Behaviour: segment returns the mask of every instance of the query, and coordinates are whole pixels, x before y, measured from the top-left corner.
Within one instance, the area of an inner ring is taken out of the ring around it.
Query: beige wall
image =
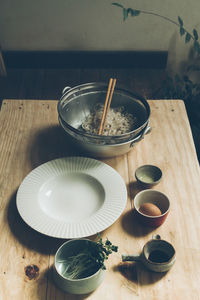
[[[177,33],[177,27],[165,21],[155,17],[147,15],[143,15],[134,18],[130,18],[123,24],[121,10],[111,5],[113,1],[103,0],[0,0],[0,43],[3,50],[169,50],[173,54],[171,59],[179,60],[186,55],[187,48]],[[190,31],[193,27],[200,28],[199,24],[200,0],[195,0],[121,0],[123,6],[152,11],[170,17],[176,21],[179,14]]]

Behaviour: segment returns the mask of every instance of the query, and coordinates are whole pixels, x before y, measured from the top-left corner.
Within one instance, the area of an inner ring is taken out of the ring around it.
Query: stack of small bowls
[[[170,202],[168,198],[165,194],[161,192],[151,188],[158,184],[161,180],[162,176],[162,170],[156,166],[152,165],[145,165],[138,168],[135,173],[135,176],[138,182],[144,190],[137,193],[134,199],[134,210],[139,221],[143,224],[147,226],[153,227],[157,227],[163,224],[167,217],[170,210]],[[147,208],[149,209],[149,213],[144,213],[147,212]],[[146,204],[146,212],[143,208],[145,207]]]

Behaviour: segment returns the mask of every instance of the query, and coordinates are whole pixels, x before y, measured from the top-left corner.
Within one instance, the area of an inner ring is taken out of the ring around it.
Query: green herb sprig
[[[98,234],[98,241],[94,242],[87,241],[84,249],[81,249],[79,253],[75,255],[71,256],[58,262],[63,264],[64,271],[62,271],[62,275],[70,279],[79,279],[84,278],[90,276],[95,273],[100,269],[106,270],[105,261],[109,256],[113,252],[118,252],[118,247],[114,245],[107,239],[104,242]]]

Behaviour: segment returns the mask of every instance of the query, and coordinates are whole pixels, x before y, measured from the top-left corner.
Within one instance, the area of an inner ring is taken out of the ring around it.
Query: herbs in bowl
[[[118,251],[118,247],[114,245],[107,239],[104,242],[100,236],[96,242],[88,239],[77,239],[71,240],[63,244],[58,250],[55,257],[54,270],[54,279],[56,284],[63,290],[70,293],[75,294],[83,294],[88,293],[96,289],[100,284],[103,280],[105,273],[106,265],[105,267],[105,262],[108,258],[110,254]]]

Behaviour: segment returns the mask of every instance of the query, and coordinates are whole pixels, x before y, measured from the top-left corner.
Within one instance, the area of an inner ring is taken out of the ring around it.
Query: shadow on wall
[[[168,55],[168,59],[166,69],[167,67],[168,74],[172,76],[177,73],[182,73],[183,71],[190,62],[191,58],[190,55],[191,45],[187,44],[185,44],[183,38],[179,36],[181,35],[176,30],[172,35],[170,40],[169,42]]]

